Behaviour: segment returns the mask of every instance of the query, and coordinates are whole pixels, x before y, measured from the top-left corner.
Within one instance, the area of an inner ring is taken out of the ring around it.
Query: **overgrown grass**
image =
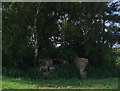
[[[56,71],[50,74],[46,81],[42,76],[41,72],[39,70],[35,69],[24,70],[12,69],[3,68],[3,89],[117,89],[118,87],[118,81],[117,77],[106,77],[108,78],[102,77],[95,77],[99,75],[99,74],[103,75],[105,74],[99,73],[100,74],[94,72],[98,72],[96,71],[98,70],[90,71],[94,73],[88,73],[93,75],[88,75],[88,78],[84,79],[81,79],[79,75],[79,71],[72,65],[68,64],[64,65],[57,65],[56,67]],[[71,67],[71,71],[70,69]],[[106,74],[108,74],[107,72]]]
[[[3,72],[3,89],[117,89],[118,87],[118,77],[120,76],[119,69],[120,71],[120,67],[113,67],[106,69],[102,68],[98,69],[100,68],[94,69],[96,68],[88,67],[90,68],[86,70],[88,71],[87,78],[85,79],[81,79],[79,75],[79,72],[76,67],[72,64],[62,64],[54,66],[56,67],[55,72],[51,73],[47,80],[44,79],[41,73],[38,69],[32,69],[34,68],[23,70],[12,68],[4,68],[4,66],[2,70]],[[120,60],[119,56],[117,59]]]
[[[14,78],[3,76],[2,89],[118,89],[118,79],[116,78],[100,79],[76,79],[78,78],[67,79],[61,78],[57,80],[50,79],[46,80],[43,79],[34,81],[29,80],[21,78]]]
[[[51,73],[47,79],[53,79],[57,80],[59,78],[70,79],[74,78],[81,79],[80,74],[79,76],[79,71],[74,65],[70,64],[61,64],[54,66],[56,67],[55,71]],[[10,69],[8,68],[4,68],[3,66],[3,75],[10,77],[18,77],[22,78],[21,77],[30,80],[28,79],[33,80],[38,80],[43,79],[42,73],[37,69],[31,68],[32,69],[23,70],[11,68]],[[110,69],[97,69],[99,68],[95,69],[93,68],[87,69],[87,78],[92,79],[94,78],[97,79],[105,78],[118,77],[120,74],[118,75],[119,70],[120,68],[114,67],[116,68]]]

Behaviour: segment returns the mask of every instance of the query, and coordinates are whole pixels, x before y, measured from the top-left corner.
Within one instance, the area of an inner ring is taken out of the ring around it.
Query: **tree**
[[[91,64],[96,67],[102,67],[98,65],[103,65],[103,64],[107,65],[108,63],[112,64],[114,60],[115,59],[111,60],[112,56],[110,55],[112,54],[111,47],[118,39],[119,34],[118,30],[118,26],[116,26],[115,22],[119,23],[118,18],[118,14],[113,14],[113,10],[117,12],[118,10],[117,11],[118,4],[114,3],[59,3],[45,3],[39,2],[41,3],[3,3],[3,58],[4,60],[3,64],[5,65],[9,65],[17,67],[22,67],[23,64],[29,66],[29,67],[33,66],[37,64],[38,59],[47,58],[57,58],[70,59],[74,59],[75,56],[86,57],[89,59]],[[56,47],[57,44],[60,44],[60,47]],[[115,8],[113,7],[115,4]],[[115,15],[115,19],[113,18]]]

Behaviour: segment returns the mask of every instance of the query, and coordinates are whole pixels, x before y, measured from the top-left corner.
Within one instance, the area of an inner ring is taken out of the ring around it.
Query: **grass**
[[[15,78],[11,77],[3,76],[2,83],[2,89],[117,89],[118,87],[118,79],[116,78],[99,79],[80,79],[76,78],[68,79],[61,78],[57,80],[50,79],[46,80],[43,79],[35,81],[33,80],[28,80],[20,78]]]
[[[114,69],[113,70],[113,71],[108,71],[110,70],[105,71],[105,69],[103,72],[98,69],[94,69],[90,74],[88,71],[88,76],[90,76],[86,79],[81,79],[77,76],[79,76],[79,72],[78,74],[77,71],[74,67],[75,66],[69,65],[59,65],[55,67],[57,71],[56,71],[50,75],[50,77],[46,80],[45,81],[41,75],[41,73],[37,70],[32,68],[28,70],[21,70],[15,69],[3,68],[2,70],[3,74],[2,81],[2,89],[109,89],[118,89],[118,80],[117,75],[118,71]],[[117,63],[120,67],[120,57],[117,57]],[[117,49],[118,52],[120,52],[120,49]],[[112,75],[112,72],[114,71],[114,75]],[[105,74],[105,78],[104,76]],[[70,69],[72,70],[69,70]]]

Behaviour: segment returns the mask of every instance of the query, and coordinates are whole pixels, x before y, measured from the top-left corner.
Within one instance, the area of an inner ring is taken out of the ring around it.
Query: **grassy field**
[[[3,75],[2,85],[2,89],[117,89],[118,87],[118,79],[116,78],[99,79],[79,79],[75,78],[71,79],[63,79],[61,78],[57,80],[46,80],[42,79],[37,81],[26,80],[21,78],[12,78],[4,76]]]

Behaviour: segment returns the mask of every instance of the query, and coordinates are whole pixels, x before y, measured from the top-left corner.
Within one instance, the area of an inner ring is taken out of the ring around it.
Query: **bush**
[[[63,64],[55,65],[55,69],[56,68],[54,72],[50,73],[49,77],[47,78],[50,79],[56,79],[63,78],[67,79],[72,78],[78,78],[79,76],[79,72],[75,66],[71,64],[67,63],[69,64]],[[28,70],[29,69],[25,70],[16,69],[12,69],[4,68],[3,66],[3,75],[9,76],[12,77],[21,77],[26,79],[30,79],[33,80],[31,79],[38,80],[44,79],[41,72],[37,69],[32,68]]]
[[[98,78],[96,79],[103,78],[116,77],[120,76],[119,75],[119,73],[118,73],[120,69],[119,67],[105,68],[106,67],[100,68],[89,67],[87,71],[88,73],[87,74],[88,78]]]
[[[95,45],[91,48],[87,49],[86,50],[86,55],[89,60],[89,63],[97,69],[97,68],[100,69],[100,67],[102,71],[103,67],[105,69],[112,69],[113,65],[114,67],[116,62],[117,57],[113,55],[113,51],[105,44],[99,43]]]
[[[73,78],[77,78],[79,76],[79,72],[75,66],[71,64],[60,64],[58,65],[55,66],[56,69],[54,70],[56,71],[50,74],[50,78],[56,79],[61,78],[67,78],[65,79]]]
[[[12,77],[21,77],[26,73],[24,71],[19,69],[15,69],[11,68],[12,69],[3,67],[2,70],[2,74],[5,75]]]
[[[59,53],[58,51],[58,58],[63,59],[74,59],[77,55],[77,53],[68,47],[62,47],[58,49]]]
[[[76,79],[80,78],[79,71],[74,64],[67,63],[65,64],[60,64],[55,65],[55,71],[51,73],[50,74],[48,78],[49,79],[60,79],[62,78],[67,79],[78,78]],[[19,77],[24,78],[30,80],[43,80],[41,79],[45,80],[44,79],[41,72],[37,69],[33,68],[24,70],[9,68],[7,68],[3,67],[2,69],[3,75],[11,77],[15,77],[15,78]],[[119,73],[120,67],[113,67],[109,69],[103,68],[105,67],[101,68],[100,66],[100,68],[96,68],[92,66],[89,66],[89,64],[87,70],[86,68],[87,72],[87,78],[91,78],[95,79],[94,78],[98,79],[101,78],[116,77],[120,76],[120,71]]]

